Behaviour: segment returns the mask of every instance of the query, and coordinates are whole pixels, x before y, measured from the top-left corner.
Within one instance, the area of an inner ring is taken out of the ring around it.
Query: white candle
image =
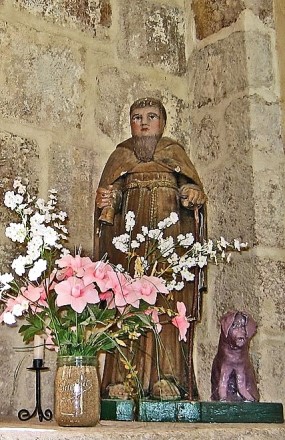
[[[34,359],[43,359],[44,357],[44,339],[39,335],[35,335],[34,338]]]

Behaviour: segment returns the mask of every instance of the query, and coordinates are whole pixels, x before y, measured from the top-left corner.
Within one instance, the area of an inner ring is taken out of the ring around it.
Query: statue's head
[[[160,100],[156,98],[144,97],[146,98],[141,98],[137,100],[131,105],[130,110],[130,117],[134,109],[137,109],[147,107],[157,107],[160,111],[163,119],[166,125],[167,119],[167,115],[166,110],[164,106]]]
[[[163,133],[165,126],[167,118],[166,112],[165,108],[160,100],[153,98],[146,97],[137,100],[131,105],[130,110],[130,122],[132,135],[140,137],[149,136],[154,136],[161,137]]]

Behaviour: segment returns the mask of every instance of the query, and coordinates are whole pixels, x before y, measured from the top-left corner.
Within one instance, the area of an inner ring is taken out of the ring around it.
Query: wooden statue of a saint
[[[196,239],[200,227],[199,220],[206,198],[199,176],[184,149],[179,143],[163,135],[167,117],[165,108],[160,100],[149,97],[136,100],[130,107],[130,117],[131,137],[118,145],[109,158],[102,174],[96,196],[95,223],[95,255],[97,260],[107,253],[110,263],[126,265],[126,256],[115,248],[112,242],[113,237],[125,233],[125,216],[128,211],[134,211],[136,222],[134,233],[140,232],[142,226],[153,228],[157,227],[158,222],[169,216],[171,212],[176,212],[180,220],[168,229],[168,235],[175,237],[181,233],[193,232]],[[189,331],[191,341],[184,342],[178,341],[178,330],[172,325],[165,325],[161,333],[160,353],[156,352],[157,348],[151,333],[141,337],[139,342],[140,348],[135,364],[145,394],[151,393],[153,385],[161,378],[169,378],[176,383],[182,398],[194,399],[194,386],[192,358],[193,336]],[[123,383],[126,371],[118,356],[107,354],[102,382],[102,395],[106,396],[105,392],[110,384]],[[186,315],[195,321],[197,317],[197,293],[198,287],[197,282],[187,282],[183,291],[177,292],[177,300],[185,302],[187,309]],[[174,292],[174,302],[176,298],[176,292]]]

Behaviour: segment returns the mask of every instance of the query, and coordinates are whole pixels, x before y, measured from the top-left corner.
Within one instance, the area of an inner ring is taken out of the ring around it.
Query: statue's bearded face
[[[141,108],[135,108],[132,112],[130,116],[131,131],[132,135],[135,155],[140,161],[147,162],[152,161],[156,146],[163,133],[165,125],[164,119],[159,108],[155,106],[148,106]]]
[[[159,108],[155,106],[154,107],[146,106],[147,107],[138,108],[134,108],[130,116],[130,120],[131,130],[132,136],[139,137],[152,136],[161,137],[163,133],[165,125],[164,119]]]

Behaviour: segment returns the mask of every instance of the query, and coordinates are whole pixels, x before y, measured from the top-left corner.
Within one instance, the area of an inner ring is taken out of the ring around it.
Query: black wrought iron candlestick
[[[25,421],[30,419],[38,414],[39,421],[41,422],[44,420],[48,421],[52,419],[52,412],[49,408],[43,412],[41,405],[41,378],[40,376],[42,371],[48,370],[48,368],[43,366],[43,359],[33,359],[33,367],[26,369],[30,370],[35,371],[36,376],[35,385],[35,389],[36,405],[34,410],[31,414],[27,409],[21,409],[18,413],[18,417],[21,421]]]

